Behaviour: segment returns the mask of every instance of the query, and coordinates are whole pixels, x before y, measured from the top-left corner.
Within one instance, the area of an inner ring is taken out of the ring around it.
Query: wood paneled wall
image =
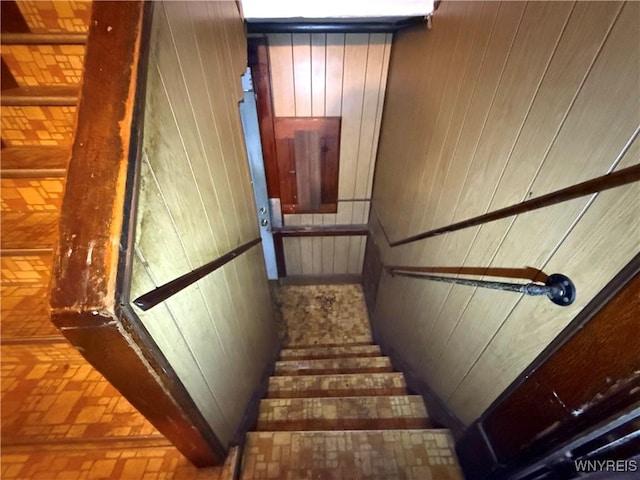
[[[398,350],[466,424],[476,419],[611,278],[639,251],[640,243],[638,212],[640,187],[636,184],[390,250],[378,222],[379,218],[391,241],[500,208],[596,177],[639,162],[640,142],[637,137],[640,120],[640,4],[633,2],[443,2],[433,18],[433,29],[419,28],[399,34],[394,41],[373,194],[375,212],[371,225],[386,264],[463,267],[520,269],[525,278],[528,266],[549,273],[561,272],[572,278],[577,287],[577,301],[564,309],[542,298],[411,279],[382,277],[375,309],[375,328]]]
[[[270,34],[268,38],[274,112],[275,116],[296,117],[321,116],[342,116],[338,190],[338,212],[334,214],[310,214],[284,215],[285,225],[365,224],[370,211],[368,202],[339,201],[370,198],[391,45],[391,34]],[[321,238],[284,238],[284,248],[288,275],[361,274],[365,242],[364,237],[325,237]]]
[[[235,2],[157,2],[154,7],[145,117],[142,169],[131,299],[212,260],[259,235],[238,106],[242,96],[240,77],[246,67],[246,41],[242,23]],[[226,445],[235,433],[246,406],[274,352],[276,338],[264,261],[259,246],[254,248],[148,312],[138,312],[144,324],[168,359],[218,437]]]

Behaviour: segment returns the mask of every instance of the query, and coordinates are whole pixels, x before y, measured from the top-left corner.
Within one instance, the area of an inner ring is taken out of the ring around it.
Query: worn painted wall
[[[235,2],[159,2],[154,5],[154,13],[147,89],[141,187],[137,223],[132,299],[212,260],[259,235],[238,108],[241,95],[240,77],[246,67],[246,40]],[[258,246],[146,313],[138,311],[142,321],[171,363],[188,390],[221,441],[226,444],[235,432],[245,408],[274,349],[276,337],[262,253]]]
[[[575,304],[561,309],[545,299],[461,286],[382,276],[375,312],[375,326],[462,420],[470,424],[640,249],[639,210],[640,187],[636,184],[390,250],[380,227],[382,223],[391,241],[488,212],[639,163],[640,140],[636,139],[640,122],[640,4],[633,2],[443,2],[434,17],[432,31],[425,28],[405,32],[394,39],[373,193],[375,214],[370,218],[385,264],[454,267],[499,268],[524,269],[530,266],[547,274],[561,272],[573,279],[579,292]]]
[[[370,210],[368,202],[344,201],[370,198],[391,45],[391,34],[273,34],[268,36],[274,112],[276,116],[304,117],[313,116],[342,116],[338,191],[338,214],[307,214],[285,215],[285,225],[365,224]],[[365,242],[363,237],[327,237],[323,238],[284,238],[286,267],[288,275],[361,274]]]

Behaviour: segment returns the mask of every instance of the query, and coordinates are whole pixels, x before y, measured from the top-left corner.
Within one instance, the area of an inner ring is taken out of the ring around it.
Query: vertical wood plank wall
[[[370,198],[391,45],[391,34],[269,34],[268,38],[274,110],[276,116],[302,117],[313,116],[342,116],[338,196],[339,200]],[[313,238],[284,238],[284,250],[288,275],[312,275],[361,274],[365,242],[364,237]],[[284,215],[285,225],[365,224],[368,219],[370,205],[366,202],[339,202],[337,214],[306,214]]]
[[[240,77],[246,67],[246,42],[243,26],[235,2],[157,2],[154,7],[146,106],[142,170],[131,299],[212,260],[259,235],[238,108],[242,96]],[[144,324],[175,369],[185,386],[224,445],[232,438],[248,403],[273,352],[276,340],[266,274],[260,248],[255,247],[222,268],[147,312],[138,312]]]
[[[377,329],[465,423],[471,423],[640,249],[639,207],[640,187],[636,184],[390,250],[384,238],[378,218],[392,241],[500,208],[639,163],[640,87],[640,4],[633,2],[443,2],[433,18],[433,30],[423,28],[400,33],[394,40],[373,193],[375,213],[371,223],[385,263],[424,266],[540,269],[547,274],[562,272],[577,284],[577,301],[570,307],[560,308],[543,298],[409,279],[382,277],[373,317]]]

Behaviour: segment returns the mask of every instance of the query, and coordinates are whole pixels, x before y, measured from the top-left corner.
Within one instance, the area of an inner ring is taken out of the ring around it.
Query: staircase
[[[447,429],[433,429],[421,397],[409,394],[402,374],[393,372],[389,359],[381,354],[379,347],[372,344],[363,297],[358,285],[337,286],[283,287],[283,314],[290,340],[276,364],[274,375],[270,378],[267,395],[261,402],[256,428],[247,435],[240,476],[242,480],[259,479],[462,479],[453,451],[453,441]]]
[[[50,479],[116,479],[135,480],[144,478],[215,479],[231,478],[227,468],[196,469],[74,349],[50,322],[48,292],[67,166],[70,158],[91,6],[88,1],[2,1],[2,75],[1,108],[2,124],[1,177],[2,214],[1,219],[1,328],[2,388],[1,478],[25,480]]]

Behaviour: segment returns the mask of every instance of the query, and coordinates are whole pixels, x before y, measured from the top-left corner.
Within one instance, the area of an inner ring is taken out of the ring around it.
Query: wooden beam
[[[222,463],[225,451],[173,369],[141,323],[120,296],[123,280],[121,267],[132,250],[120,247],[127,244],[130,231],[122,216],[130,210],[134,179],[140,160],[141,103],[144,99],[152,2],[94,2],[85,62],[85,68],[76,131],[60,220],[60,240],[53,268],[50,303],[53,323],[98,371],[196,466],[208,466]]]

